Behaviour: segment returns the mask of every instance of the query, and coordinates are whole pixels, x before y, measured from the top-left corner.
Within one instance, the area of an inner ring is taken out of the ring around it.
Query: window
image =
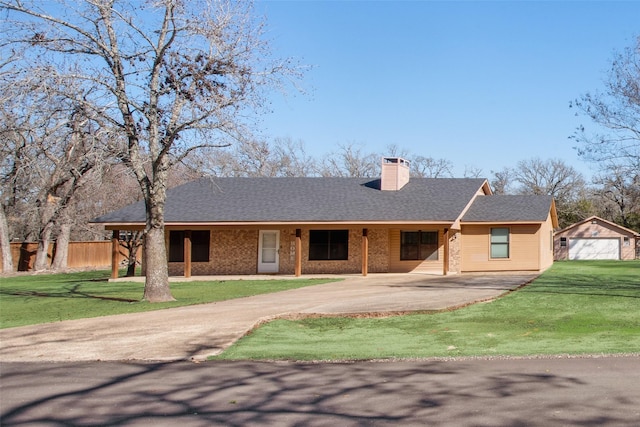
[[[192,245],[191,258],[191,262],[209,262],[210,232],[206,230],[191,231],[191,247]],[[169,242],[169,262],[184,262],[184,243],[185,231],[170,231]]]
[[[438,260],[438,232],[434,231],[401,231],[401,249],[400,260]]]
[[[309,255],[309,260],[348,260],[348,230],[310,230]]]
[[[509,258],[509,228],[491,228],[490,247],[490,252],[491,258]]]
[[[624,236],[623,239],[623,246],[628,247],[630,246],[630,238],[628,236]]]
[[[562,247],[566,247],[567,245],[567,238],[565,237],[561,237],[560,240],[560,246]]]

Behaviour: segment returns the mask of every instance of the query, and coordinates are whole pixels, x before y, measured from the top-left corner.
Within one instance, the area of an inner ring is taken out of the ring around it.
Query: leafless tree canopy
[[[41,69],[34,68],[27,75],[7,66],[0,82],[0,87],[6,97],[0,110],[2,121],[0,128],[0,137],[3,141],[2,152],[4,160],[0,167],[0,189],[2,196],[2,209],[9,217],[12,227],[21,227],[22,235],[34,237],[39,243],[35,266],[36,270],[48,269],[49,263],[47,252],[50,239],[55,232],[60,243],[53,266],[66,267],[66,246],[63,242],[68,241],[79,191],[85,186],[99,179],[105,156],[105,136],[100,123],[100,118],[60,93],[66,92],[82,92],[82,88],[62,79],[53,72],[43,73]]]
[[[147,278],[144,297],[150,301],[172,300],[169,288],[164,237],[164,208],[169,171],[171,167],[199,148],[226,146],[229,142],[242,140],[248,131],[248,114],[262,106],[266,89],[270,90],[299,75],[299,69],[289,61],[273,58],[263,32],[263,23],[255,18],[251,3],[220,0],[183,2],[178,0],[130,1],[4,1],[0,3],[12,32],[5,35],[5,48],[12,47],[24,52],[23,68],[32,67],[50,69],[63,79],[83,88],[79,93],[65,91],[64,95],[84,110],[100,116],[122,138],[114,138],[110,149],[134,174],[144,197],[147,214],[146,236]]]
[[[37,240],[44,246],[49,239],[67,240],[80,236],[104,236],[85,224],[92,217],[141,199],[146,203],[147,220],[144,232],[147,279],[144,297],[150,301],[170,300],[164,233],[164,207],[167,188],[203,175],[226,176],[322,176],[379,177],[381,156],[396,156],[411,159],[413,177],[453,177],[453,162],[390,145],[383,154],[367,150],[366,143],[344,143],[323,158],[308,156],[303,141],[290,138],[263,139],[253,134],[254,118],[262,111],[268,96],[300,79],[303,69],[289,59],[273,58],[263,21],[255,16],[251,1],[215,0],[29,0],[0,0],[3,23],[0,45],[0,239],[4,269],[11,269],[7,248],[10,236]],[[605,91],[582,96],[571,105],[591,120],[595,129],[580,127],[573,136],[580,156],[603,166],[591,187],[578,172],[560,159],[527,159],[492,173],[491,185],[496,194],[548,194],[556,197],[562,225],[596,214],[640,231],[640,37],[635,44],[614,57]],[[464,177],[483,177],[481,169],[467,165]],[[46,250],[39,260],[39,267],[46,265]]]
[[[611,163],[608,167],[603,168],[602,172],[594,178],[594,182],[597,186],[594,194],[599,204],[599,208],[608,217],[620,223],[627,228],[631,228],[640,229],[640,169],[632,173],[626,168],[619,167]]]
[[[363,145],[352,142],[351,143],[339,145],[339,149],[331,153],[322,160],[320,166],[320,175],[326,177],[330,176],[347,177],[374,177],[379,175],[380,165],[380,160],[378,156],[371,152],[366,152]]]
[[[591,119],[593,125],[580,126],[573,135],[573,139],[578,143],[578,153],[586,159],[592,161],[606,161],[615,163],[629,168],[640,169],[640,35],[633,45],[614,55],[605,85],[605,92],[587,93],[570,104],[580,113]]]

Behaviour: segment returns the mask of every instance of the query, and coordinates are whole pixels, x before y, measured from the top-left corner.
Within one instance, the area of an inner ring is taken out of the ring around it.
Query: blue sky
[[[640,35],[640,2],[516,1],[478,2],[388,1],[262,1],[256,6],[266,17],[273,50],[280,56],[291,56],[312,67],[301,84],[308,93],[272,97],[272,113],[262,118],[262,129],[265,135],[303,140],[309,154],[318,157],[337,150],[340,144],[359,144],[365,151],[384,153],[387,145],[394,144],[417,155],[448,159],[454,163],[456,176],[462,176],[466,166],[481,168],[487,178],[491,172],[533,157],[560,158],[589,176],[590,166],[578,158],[569,137],[580,123],[589,124],[587,117],[576,117],[568,102],[584,93],[600,90],[614,52],[632,45],[635,36]]]

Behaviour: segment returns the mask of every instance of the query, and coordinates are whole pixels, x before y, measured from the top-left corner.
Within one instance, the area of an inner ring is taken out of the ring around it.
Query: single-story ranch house
[[[165,210],[166,238],[170,274],[175,276],[249,274],[351,274],[417,272],[440,274],[468,272],[543,271],[553,264],[553,230],[558,227],[554,200],[549,196],[492,195],[487,179],[463,178],[410,178],[408,161],[400,158],[383,158],[381,178],[203,178],[169,190]],[[93,220],[114,231],[115,250],[119,231],[144,229],[145,209],[143,201]]]
[[[602,260],[606,259],[617,260],[632,260],[636,258],[636,246],[640,240],[640,235],[634,231],[598,217],[592,216],[556,232],[554,238],[555,260]]]

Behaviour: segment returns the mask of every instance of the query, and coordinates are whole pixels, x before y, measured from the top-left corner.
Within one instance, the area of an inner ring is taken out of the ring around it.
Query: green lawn
[[[640,352],[640,261],[623,262],[582,261],[578,262],[559,262],[530,285],[490,303],[477,304],[456,311],[433,314],[409,315],[381,319],[325,318],[296,321],[276,320],[257,329],[220,355],[217,359],[282,359],[315,360],[517,355],[628,353]]]
[[[125,282],[107,282],[110,272],[106,271],[95,271],[78,273],[45,275],[28,275],[0,278],[0,328],[4,328],[73,319],[146,311],[211,302],[285,290],[334,281],[336,279],[317,279],[276,280],[202,281],[171,283],[171,290],[177,301],[173,302],[152,304],[140,301],[143,294],[143,283]]]

